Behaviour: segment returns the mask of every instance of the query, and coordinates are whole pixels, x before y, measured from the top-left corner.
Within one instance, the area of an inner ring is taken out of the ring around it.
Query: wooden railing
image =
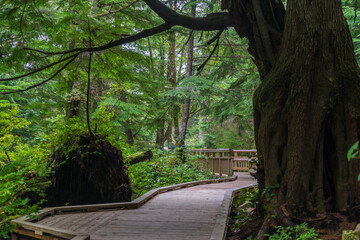
[[[254,167],[255,166],[251,166],[251,161],[257,159],[256,155],[257,151],[253,149],[251,150],[232,150],[233,154],[233,165],[232,163],[233,170],[243,170],[247,171]]]
[[[202,156],[201,160],[203,163],[203,168],[212,170],[213,174],[217,174],[221,176],[224,175],[230,176],[233,175],[233,171],[247,171],[251,169],[251,164],[249,163],[253,160],[256,160],[256,150],[245,150],[223,149],[195,149],[191,151],[195,154]]]

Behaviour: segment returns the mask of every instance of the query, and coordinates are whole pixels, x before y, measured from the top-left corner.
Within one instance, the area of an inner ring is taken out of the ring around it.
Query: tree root
[[[284,225],[285,226],[289,226],[293,227],[297,225],[292,221],[290,220],[288,211],[287,210],[285,207],[285,205],[283,205],[278,208],[276,208],[276,218],[280,224]],[[266,216],[261,228],[258,233],[256,239],[257,240],[265,240],[266,238],[265,234],[268,234],[271,225],[275,220],[272,216],[271,212],[270,214],[269,212]]]
[[[271,215],[269,213],[265,218],[265,219],[261,228],[258,233],[256,237],[256,240],[265,240],[266,238],[265,234],[267,234],[269,232],[270,226],[273,221],[273,219]]]

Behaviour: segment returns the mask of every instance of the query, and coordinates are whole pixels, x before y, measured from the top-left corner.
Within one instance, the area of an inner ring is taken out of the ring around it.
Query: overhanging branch
[[[182,26],[194,30],[210,31],[215,30],[223,30],[234,25],[233,21],[228,13],[217,13],[211,14],[205,17],[199,18],[186,16],[179,14],[173,10],[169,8],[164,4],[157,0],[144,0],[147,5],[160,17],[166,22],[154,28],[144,30],[136,34],[113,41],[112,41],[107,44],[95,47],[85,48],[75,48],[70,50],[54,52],[49,52],[38,50],[30,49],[26,49],[29,50],[36,51],[48,55],[56,55],[67,54],[77,52],[94,52],[101,51],[128,43],[130,43],[146,37],[148,37],[168,30],[174,26]]]
[[[36,51],[47,55],[60,55],[72,53],[77,52],[96,52],[105,50],[118,46],[128,43],[130,43],[141,39],[147,37],[163,32],[170,29],[173,25],[170,25],[166,23],[165,23],[156,27],[149,29],[144,30],[136,34],[116,40],[100,46],[94,47],[80,48],[76,48],[64,51],[50,52],[38,50],[35,50]],[[26,50],[30,50],[34,51],[34,50],[35,49],[28,49]]]
[[[161,2],[157,0],[144,0],[145,3],[160,17],[167,23],[173,25],[177,25],[182,26],[189,29],[196,30],[209,31],[227,29],[225,28],[230,27],[234,24],[229,14],[225,12],[209,14],[208,16],[199,18],[200,17],[194,17],[186,16],[182,15],[171,9]]]
[[[4,92],[0,92],[1,95],[13,94],[14,93],[24,92],[42,85],[50,81],[51,80],[61,72],[71,63],[75,60],[80,53],[76,53],[78,54],[74,54],[70,60],[59,69],[51,76],[49,78],[38,83],[30,86],[24,89],[9,91]]]

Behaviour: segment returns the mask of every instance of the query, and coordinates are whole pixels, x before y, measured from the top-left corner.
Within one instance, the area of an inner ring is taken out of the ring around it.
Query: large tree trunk
[[[351,145],[359,139],[360,95],[360,74],[355,58],[351,36],[345,19],[343,15],[340,0],[320,0],[316,1],[298,0],[288,0],[287,5],[286,16],[283,21],[279,16],[284,16],[281,5],[274,1],[261,2],[260,12],[257,8],[258,0],[246,1],[237,0],[230,3],[224,0],[223,4],[239,24],[236,28],[240,36],[249,38],[250,44],[249,52],[253,54],[263,81],[254,94],[254,111],[256,140],[260,163],[258,174],[260,189],[269,186],[280,186],[273,190],[276,194],[276,201],[268,202],[262,198],[262,203],[271,214],[275,212],[279,217],[288,215],[303,216],[325,211],[324,200],[329,199],[334,210],[339,210],[360,202],[358,175],[359,171],[359,162],[346,160],[346,154]],[[243,22],[251,23],[245,29]],[[266,45],[270,45],[272,51],[268,51]],[[275,15],[271,16],[272,11]],[[266,24],[262,25],[263,20]]]

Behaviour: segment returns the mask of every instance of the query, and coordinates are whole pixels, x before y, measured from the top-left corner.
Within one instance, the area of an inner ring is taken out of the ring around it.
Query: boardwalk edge
[[[240,192],[244,189],[249,189],[253,188],[257,186],[256,182],[255,184],[251,184],[243,186],[238,188],[227,190],[226,192],[220,208],[220,212],[218,214],[216,222],[213,231],[211,235],[210,240],[225,240],[226,238],[226,234],[227,230],[228,220],[232,205],[234,197]]]
[[[27,236],[36,239],[57,239],[86,240],[90,240],[90,236],[77,233],[57,228],[47,226],[35,223],[45,218],[58,214],[76,212],[82,212],[97,211],[113,209],[134,209],[138,208],[157,195],[163,193],[204,184],[218,183],[222,182],[235,181],[238,176],[232,176],[232,177],[195,181],[157,188],[150,191],[131,202],[126,202],[102,204],[76,205],[72,206],[65,206],[45,208],[38,213],[30,216],[25,216],[12,220],[11,224],[15,226],[15,230],[12,234],[12,240],[18,240],[18,235]]]

